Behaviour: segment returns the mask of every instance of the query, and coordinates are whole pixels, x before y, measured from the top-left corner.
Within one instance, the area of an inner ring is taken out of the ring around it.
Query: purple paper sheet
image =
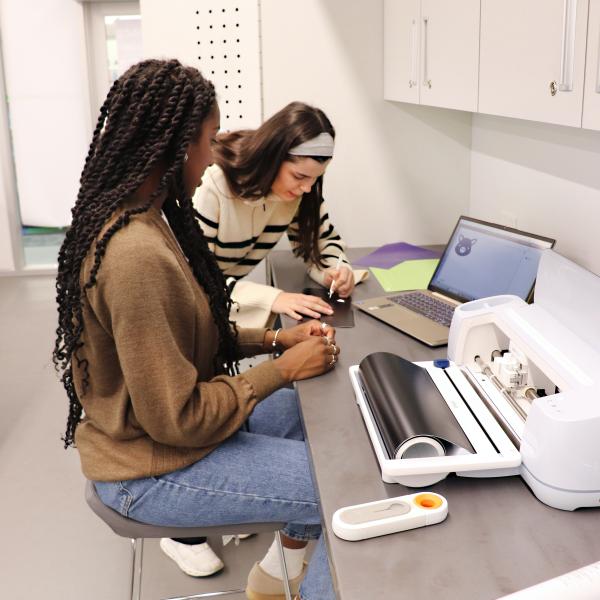
[[[438,252],[403,242],[388,244],[382,246],[373,252],[357,260],[353,261],[353,266],[372,267],[376,267],[388,269],[404,261],[418,259],[436,258],[442,255]]]

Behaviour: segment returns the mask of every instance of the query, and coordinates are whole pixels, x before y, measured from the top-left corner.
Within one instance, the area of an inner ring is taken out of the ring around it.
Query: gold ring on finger
[[[333,356],[335,356],[337,355],[339,351],[338,347],[334,344],[332,344],[333,354]]]

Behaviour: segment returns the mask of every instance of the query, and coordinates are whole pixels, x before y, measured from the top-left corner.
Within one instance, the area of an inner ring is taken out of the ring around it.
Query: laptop
[[[354,302],[357,308],[432,347],[447,345],[450,324],[455,307],[467,301],[502,294],[512,294],[531,302],[539,262],[542,252],[553,247],[555,240],[495,224],[467,217],[461,215],[455,227],[426,290],[407,291]]]

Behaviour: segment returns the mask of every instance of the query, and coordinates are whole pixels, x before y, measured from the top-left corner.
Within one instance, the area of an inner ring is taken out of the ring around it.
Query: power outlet
[[[517,217],[514,213],[507,211],[501,211],[500,215],[502,224],[513,228],[517,228]]]

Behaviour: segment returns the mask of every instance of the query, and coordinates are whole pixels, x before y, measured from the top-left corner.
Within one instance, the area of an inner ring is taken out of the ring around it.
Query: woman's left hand
[[[354,275],[352,269],[345,265],[343,265],[336,269],[332,268],[325,270],[324,286],[329,289],[333,280],[335,280],[334,292],[338,294],[338,297],[345,298],[350,296],[354,288]]]
[[[287,329],[282,329],[277,337],[277,344],[285,350],[303,341],[308,339],[312,336],[326,336],[331,340],[335,340],[335,329],[326,323],[315,320],[311,320]]]

